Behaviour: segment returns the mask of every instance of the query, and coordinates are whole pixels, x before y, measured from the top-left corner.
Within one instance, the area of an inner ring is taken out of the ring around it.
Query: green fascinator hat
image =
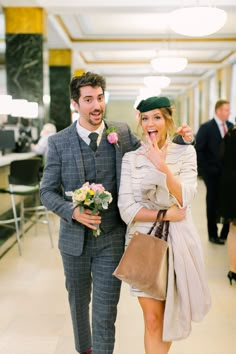
[[[159,97],[153,96],[141,101],[136,108],[138,110],[142,113],[145,112],[149,111],[154,109],[167,107],[171,107],[171,105],[169,99],[166,97]]]

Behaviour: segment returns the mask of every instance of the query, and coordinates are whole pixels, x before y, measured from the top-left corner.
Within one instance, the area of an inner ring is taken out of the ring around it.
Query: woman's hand
[[[173,222],[181,221],[185,218],[186,214],[186,208],[180,208],[176,205],[174,204],[168,209],[164,218],[164,220],[175,221]]]
[[[165,161],[167,153],[168,142],[167,144],[167,141],[161,149],[160,149],[157,142],[150,139],[149,135],[146,136],[147,141],[146,145],[142,140],[141,144],[144,148],[146,152],[142,152],[140,151],[139,153],[149,159],[158,170],[162,172],[165,172],[166,166],[167,168]]]

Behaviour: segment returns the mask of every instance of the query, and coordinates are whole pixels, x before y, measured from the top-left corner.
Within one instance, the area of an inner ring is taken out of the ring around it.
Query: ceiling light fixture
[[[149,88],[154,88],[156,87],[165,88],[170,85],[171,79],[169,77],[165,76],[145,76],[143,82],[144,80],[144,84]]]
[[[182,35],[196,37],[200,37],[209,35],[214,33],[218,31],[223,27],[225,23],[227,18],[227,14],[224,10],[213,7],[196,6],[192,7],[181,8],[173,11],[168,15],[169,23],[170,28],[175,32]]]
[[[0,114],[3,115],[7,115],[11,113],[12,97],[11,95],[0,95]]]
[[[161,57],[155,58],[151,60],[151,64],[154,70],[161,73],[173,73],[183,71],[187,65],[188,62],[186,58],[182,57],[178,57],[164,56],[166,57]]]
[[[144,87],[145,88],[140,88],[139,96],[137,97],[140,97],[142,99],[146,99],[153,96],[157,96],[160,95],[161,91],[162,90],[158,87],[152,88],[154,87],[150,88]]]

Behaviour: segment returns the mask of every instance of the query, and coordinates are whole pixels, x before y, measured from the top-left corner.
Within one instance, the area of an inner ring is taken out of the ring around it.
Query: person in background
[[[35,152],[38,155],[42,155],[46,160],[48,148],[48,137],[54,135],[57,131],[55,125],[51,123],[47,123],[45,124],[44,124],[42,129],[40,133],[40,138],[37,144],[31,144],[31,151]]]
[[[226,100],[220,99],[215,104],[215,113],[214,118],[200,126],[196,136],[196,145],[198,168],[199,174],[203,179],[206,186],[206,205],[207,219],[208,237],[210,242],[220,245],[224,244],[228,234],[229,228],[229,223],[224,223],[219,236],[218,234],[217,217],[217,208],[219,192],[219,181],[222,169],[222,164],[220,158],[220,145],[225,134],[232,125],[228,120],[230,113],[230,103]]]
[[[191,332],[191,321],[200,321],[209,310],[211,300],[207,284],[200,240],[192,220],[190,204],[196,193],[197,185],[197,172],[196,153],[194,147],[190,145],[177,145],[170,140],[174,130],[173,109],[167,97],[151,97],[140,102],[136,109],[140,111],[139,124],[147,140],[138,150],[125,154],[122,161],[121,178],[118,202],[120,213],[122,218],[128,226],[126,238],[128,244],[136,230],[146,234],[156,219],[159,210],[167,210],[164,220],[170,220],[168,242],[170,246],[168,258],[168,280],[166,301],[151,297],[138,289],[131,287],[131,294],[137,297],[143,312],[145,332],[144,339],[146,354],[167,354],[173,340],[185,338]]]
[[[113,122],[104,119],[105,107],[105,78],[95,73],[87,72],[82,75],[72,78],[70,85],[71,101],[74,107],[79,113],[79,119],[65,129],[48,139],[48,155],[41,185],[41,199],[44,205],[55,213],[61,218],[60,223],[59,248],[62,257],[74,333],[75,347],[78,353],[112,354],[114,349],[115,335],[115,324],[117,313],[117,306],[119,299],[121,282],[112,275],[119,262],[124,250],[124,246],[126,227],[120,216],[117,203],[121,164],[122,157],[126,152],[137,149],[140,145],[139,139],[132,134],[127,123]],[[66,192],[73,191],[82,186],[85,182],[102,184],[106,190],[112,194],[113,200],[108,209],[97,215],[92,215],[90,210],[86,209],[82,212],[79,207],[74,207],[71,199],[67,196]],[[192,141],[191,127],[185,126],[180,128],[180,134],[185,136],[185,140]],[[111,130],[117,134],[118,141],[108,139]],[[97,237],[93,237],[93,230],[96,230],[98,224],[102,233]],[[90,326],[89,307],[92,293],[92,322]],[[96,141],[92,142],[91,133],[96,133]],[[183,143],[181,135],[176,137]]]
[[[236,124],[233,127],[229,129],[222,142],[221,148],[222,168],[222,173],[220,181],[219,204],[218,210],[219,222],[230,223],[229,233],[227,239],[227,244],[229,260],[229,271],[227,275],[232,286],[232,280],[236,281],[236,208],[235,204],[236,198],[236,135]]]

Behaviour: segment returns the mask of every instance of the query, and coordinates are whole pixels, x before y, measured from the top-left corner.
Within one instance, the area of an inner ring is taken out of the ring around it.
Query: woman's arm
[[[180,208],[175,204],[168,208],[164,219],[164,220],[175,221],[180,221],[184,219],[185,217],[186,212],[186,208]],[[138,221],[149,222],[153,222],[156,220],[157,216],[158,210],[152,210],[145,208],[143,208],[138,211],[133,220],[134,222]]]

